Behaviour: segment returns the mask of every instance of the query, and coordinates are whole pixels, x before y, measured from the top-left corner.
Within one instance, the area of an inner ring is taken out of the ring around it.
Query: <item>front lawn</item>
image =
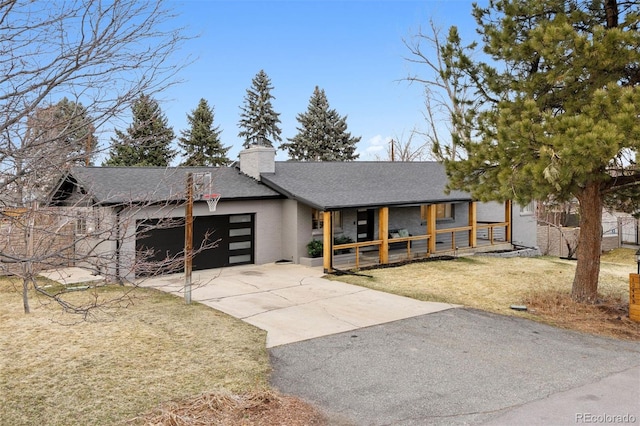
[[[454,260],[440,260],[414,263],[402,266],[361,271],[370,277],[353,275],[331,276],[332,279],[422,300],[452,303],[502,314],[522,316],[567,328],[603,335],[629,339],[640,340],[640,323],[631,321],[628,317],[629,285],[629,273],[636,273],[634,251],[629,249],[619,249],[603,256],[602,260],[599,289],[600,298],[599,303],[592,305],[575,304],[569,297],[575,269],[575,262],[549,257],[527,258],[500,258],[481,256],[460,257]],[[521,312],[511,309],[511,305],[526,305],[529,311]]]
[[[129,307],[97,312],[97,316],[83,322],[71,314],[61,314],[59,306],[32,301],[32,314],[23,314],[20,295],[9,280],[0,278],[0,409],[2,416],[0,423],[8,425],[100,425],[117,424],[157,408],[162,403],[217,391],[225,394],[254,392],[268,389],[269,360],[265,345],[266,333],[241,321],[197,303],[187,306],[180,298],[149,289],[139,289],[124,298]],[[100,289],[97,293],[79,291],[75,297],[100,297],[111,299],[122,295],[123,287],[111,286]]]

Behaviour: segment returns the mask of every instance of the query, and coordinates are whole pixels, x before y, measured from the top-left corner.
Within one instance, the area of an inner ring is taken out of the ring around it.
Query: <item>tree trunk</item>
[[[580,206],[580,228],[577,251],[577,265],[571,295],[573,300],[583,303],[591,303],[596,300],[600,267],[600,262],[602,235],[602,214],[603,202],[599,184],[591,181],[577,196]]]
[[[31,202],[31,208],[28,214],[25,230],[25,244],[26,248],[25,255],[25,260],[22,266],[23,290],[22,288],[23,305],[24,311],[26,314],[30,313],[30,308],[28,294],[29,288],[29,284],[34,282],[33,257],[34,259],[34,239],[35,217],[36,211],[38,206],[36,201]]]
[[[30,307],[29,300],[28,296],[29,284],[30,281],[25,277],[23,279],[23,287],[22,291],[23,305],[25,315],[30,313]]]

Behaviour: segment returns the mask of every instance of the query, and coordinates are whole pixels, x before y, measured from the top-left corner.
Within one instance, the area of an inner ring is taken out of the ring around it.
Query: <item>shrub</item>
[[[323,242],[319,240],[313,240],[307,244],[307,251],[310,257],[314,258],[321,257],[323,253]]]
[[[347,236],[341,235],[343,236],[340,236],[334,237],[334,245],[345,244],[352,243],[354,242],[353,239]]]
[[[319,240],[311,240],[307,245],[307,251],[310,257],[315,258],[323,256],[323,241]],[[345,244],[355,242],[349,236],[340,236],[334,237],[334,245]],[[342,249],[337,252],[340,254],[350,253],[352,249]]]

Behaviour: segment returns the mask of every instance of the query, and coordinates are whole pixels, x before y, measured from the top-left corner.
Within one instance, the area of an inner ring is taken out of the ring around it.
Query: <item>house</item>
[[[532,213],[508,203],[477,203],[466,193],[458,191],[445,192],[447,178],[442,165],[435,162],[275,162],[275,148],[253,147],[240,153],[239,166],[212,168],[156,168],[80,167],[72,169],[61,181],[53,195],[52,204],[60,206],[83,206],[92,210],[78,219],[94,221],[80,228],[97,236],[116,226],[113,238],[86,238],[84,249],[95,253],[116,253],[115,265],[103,265],[103,272],[126,278],[161,271],[148,268],[156,261],[178,260],[184,246],[185,189],[187,173],[211,172],[214,191],[222,195],[216,209],[211,213],[205,201],[195,201],[193,205],[194,227],[194,246],[202,248],[193,259],[193,270],[244,264],[261,264],[283,260],[308,264],[307,245],[313,240],[321,240],[323,244],[322,264],[327,271],[342,268],[358,268],[370,263],[381,264],[434,255],[480,251],[511,249],[514,245],[532,247],[536,244],[535,219]]]

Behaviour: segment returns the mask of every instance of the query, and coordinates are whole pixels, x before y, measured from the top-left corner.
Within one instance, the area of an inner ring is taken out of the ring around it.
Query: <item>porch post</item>
[[[505,236],[506,242],[511,242],[512,240],[512,225],[511,221],[512,211],[512,202],[511,200],[507,200],[506,202],[505,200],[505,218],[504,222],[507,223],[505,231]]]
[[[389,211],[388,207],[381,207],[379,210],[379,234],[378,239],[382,240],[379,252],[379,260],[380,264],[388,264],[389,260],[388,251],[388,211]]]
[[[332,268],[333,261],[332,238],[332,215],[330,211],[323,211],[323,268],[325,273],[331,272]]]
[[[469,204],[469,226],[472,228],[469,232],[469,246],[474,249],[477,245],[477,205],[475,201],[471,201]]]
[[[437,208],[435,204],[429,204],[427,207],[427,234],[429,235],[428,244],[428,251],[430,255],[436,252],[436,226]]]

